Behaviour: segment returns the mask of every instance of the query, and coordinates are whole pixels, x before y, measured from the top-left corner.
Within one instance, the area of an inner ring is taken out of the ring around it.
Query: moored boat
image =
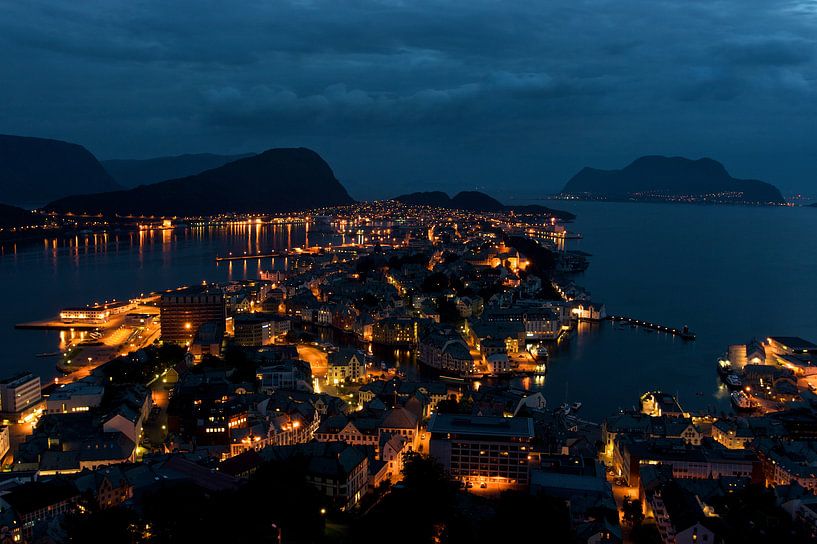
[[[735,391],[730,394],[730,399],[734,407],[739,410],[753,410],[756,406],[750,397],[743,391]]]
[[[738,375],[733,373],[728,373],[723,380],[726,385],[731,389],[740,389],[742,386],[742,381]]]

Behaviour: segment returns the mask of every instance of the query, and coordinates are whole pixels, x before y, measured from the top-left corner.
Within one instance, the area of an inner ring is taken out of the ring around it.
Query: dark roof
[[[283,461],[291,459],[302,459],[306,461],[306,470],[309,475],[327,477],[335,479],[340,478],[344,479],[357,467],[367,459],[365,448],[349,445],[343,442],[323,442],[313,441],[308,443],[291,446],[266,447],[260,452],[264,458],[271,461]]]
[[[60,477],[49,481],[40,481],[27,483],[15,488],[2,498],[7,502],[21,515],[31,513],[66,500],[70,500],[78,496],[79,492],[73,483]]]
[[[804,351],[817,350],[817,345],[809,341],[799,337],[779,336],[774,336],[769,338],[795,351]]]
[[[428,431],[434,433],[450,433],[491,436],[534,438],[533,420],[529,418],[515,418],[476,416],[434,413],[428,425]]]

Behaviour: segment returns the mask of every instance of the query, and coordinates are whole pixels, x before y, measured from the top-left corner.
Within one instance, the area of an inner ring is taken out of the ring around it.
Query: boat
[[[727,374],[723,380],[726,385],[731,389],[740,389],[742,386],[742,382],[739,376],[733,373]]]
[[[582,403],[580,402],[574,402],[571,406],[571,410],[574,412],[576,412],[582,407]]]
[[[730,394],[730,399],[734,407],[739,410],[751,410],[755,408],[755,404],[747,394],[743,391],[735,391]]]
[[[717,370],[719,375],[723,380],[730,373],[732,372],[732,366],[730,361],[723,358],[719,358],[717,362]]]
[[[571,410],[570,406],[568,403],[564,403],[560,405],[559,410],[565,414],[569,414]]]

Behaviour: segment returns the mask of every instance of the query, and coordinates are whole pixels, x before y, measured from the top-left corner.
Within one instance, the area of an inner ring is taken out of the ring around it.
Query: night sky
[[[482,189],[501,197],[555,192],[583,165],[615,169],[646,153],[720,159],[734,176],[768,180],[787,192],[817,192],[817,2],[764,0],[462,1],[175,1],[92,0],[40,1],[0,0],[0,132],[63,139],[83,144],[100,158],[137,158],[193,152],[235,153],[284,146],[309,146],[322,154],[356,198],[382,197],[419,189]]]

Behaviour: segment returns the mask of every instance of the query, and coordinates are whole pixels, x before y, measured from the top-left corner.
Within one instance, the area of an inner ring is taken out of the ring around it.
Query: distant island
[[[421,206],[428,206],[449,209],[456,209],[469,211],[498,212],[512,211],[518,213],[547,213],[564,220],[571,220],[575,218],[574,214],[565,211],[552,209],[541,205],[519,205],[509,206],[486,194],[478,191],[463,191],[456,194],[453,198],[441,191],[429,191],[427,192],[418,192],[397,196],[392,199],[408,205]]]
[[[233,155],[224,155],[205,153],[158,157],[147,159],[114,159],[101,161],[102,165],[118,184],[125,188],[130,188],[193,175],[241,159],[253,156],[255,153],[249,153]]]
[[[137,187],[132,189],[63,198],[46,205],[45,210],[63,213],[69,212],[86,214],[156,216],[203,216],[229,212],[242,213],[273,213],[349,204],[355,202],[336,178],[328,164],[314,151],[304,148],[281,148],[274,149],[190,176]]]
[[[565,198],[628,201],[656,201],[779,205],[786,203],[778,188],[764,181],[736,179],[729,174],[721,163],[709,158],[694,160],[681,157],[645,156],[634,161],[624,168],[616,170],[604,170],[586,167],[569,180],[559,195]]]
[[[115,190],[120,188],[95,157],[81,145],[50,139],[9,135],[0,135],[0,197],[5,203],[25,207],[38,207],[48,202],[80,191],[90,193]]]

